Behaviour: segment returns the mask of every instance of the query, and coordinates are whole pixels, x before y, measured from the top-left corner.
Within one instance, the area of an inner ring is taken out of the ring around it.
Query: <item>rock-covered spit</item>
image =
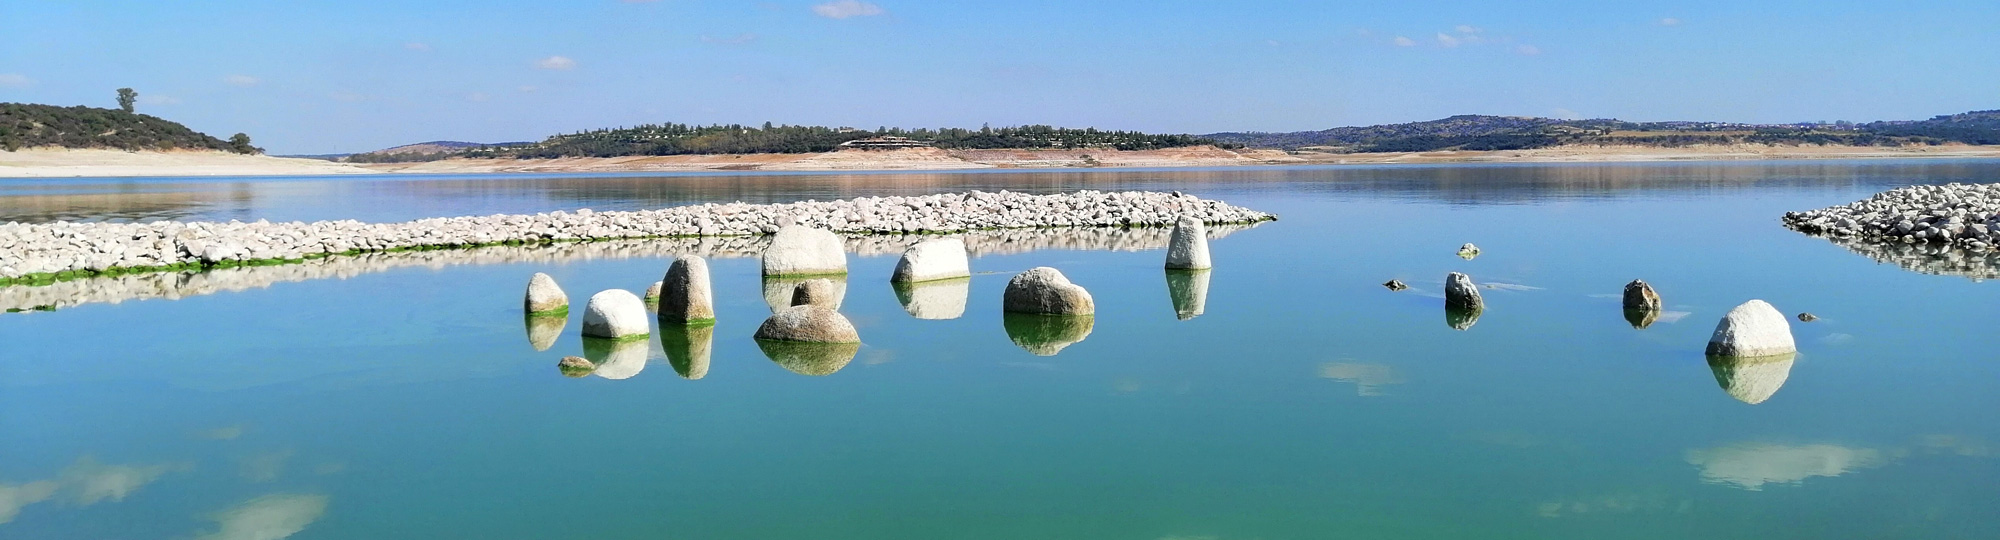
[[[1977,251],[1993,251],[2000,240],[2000,184],[1953,184],[1912,186],[1887,191],[1846,205],[1801,212],[1787,212],[1782,219],[1788,227],[1810,234],[1849,238],[1875,243],[1891,242],[1945,244]]]

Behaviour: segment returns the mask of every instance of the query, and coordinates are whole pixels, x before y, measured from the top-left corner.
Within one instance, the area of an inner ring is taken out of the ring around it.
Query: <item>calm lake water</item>
[[[1640,165],[1474,166],[914,174],[42,180],[0,182],[0,220],[400,220],[443,215],[645,208],[710,201],[784,201],[960,190],[1175,189],[1279,214],[1282,219],[1213,240],[1217,268],[1203,280],[1167,276],[1163,249],[1111,250],[1107,241],[977,256],[970,286],[911,298],[966,306],[958,319],[916,319],[887,282],[895,256],[852,256],[843,307],[866,342],[849,364],[799,367],[772,362],[749,336],[769,312],[754,257],[712,258],[718,317],[707,366],[675,365],[664,350],[691,337],[663,330],[646,344],[645,360],[580,379],[558,373],[558,359],[586,353],[579,337],[582,298],[605,288],[643,289],[666,271],[671,249],[609,257],[534,254],[448,264],[403,264],[180,298],[90,302],[46,313],[0,315],[0,538],[402,539],[459,538],[1169,539],[1460,538],[2000,538],[2000,335],[2000,284],[1888,265],[1780,226],[1781,212],[1841,204],[1906,183],[2000,182],[2000,161],[1873,161]],[[1000,290],[1013,272],[1053,265],[1094,294],[1100,311],[1084,339],[1029,335],[1000,316]],[[1801,351],[1793,362],[1712,366],[1701,353],[1717,319],[1752,297],[1821,319],[1792,325]],[[554,275],[579,306],[546,352],[533,347],[519,310],[529,274]],[[1452,270],[1486,284],[1487,310],[1464,331],[1448,326],[1439,291]],[[1668,311],[1643,330],[1625,321],[1616,294],[1635,277],[1655,284]],[[1466,241],[1485,249],[1470,262],[1453,254]],[[1379,284],[1395,277],[1413,288],[1392,293]]]

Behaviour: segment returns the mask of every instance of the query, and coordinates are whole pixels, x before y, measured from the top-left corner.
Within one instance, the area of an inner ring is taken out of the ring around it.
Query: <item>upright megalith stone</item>
[[[678,258],[672,263],[663,279],[658,319],[666,323],[685,325],[700,325],[713,324],[715,318],[708,267],[704,258],[692,255],[685,255]]]
[[[1012,277],[1004,291],[1003,302],[1003,312],[1016,313],[1060,315],[1094,315],[1094,301],[1089,293],[1083,288],[1070,282],[1060,271],[1049,267],[1038,267]]]
[[[1638,310],[1657,311],[1662,309],[1662,302],[1660,297],[1650,285],[1642,280],[1633,280],[1624,287],[1623,294],[1623,308],[1629,310]]]
[[[790,300],[790,306],[814,305],[837,310],[841,301],[842,294],[836,290],[836,284],[830,279],[811,279],[801,283],[796,286]]]
[[[597,293],[589,299],[583,319],[582,334],[587,337],[614,339],[622,339],[649,335],[650,327],[645,306],[640,298],[623,289],[612,289]]]
[[[787,308],[778,312],[763,322],[754,334],[754,339],[763,340],[816,343],[860,343],[858,333],[850,321],[836,310],[820,305],[807,304]]]
[[[1729,311],[1719,323],[1706,349],[1706,353],[1711,356],[1734,357],[1755,357],[1781,355],[1796,352],[1796,346],[1786,317],[1772,306],[1761,300],[1753,299]]]
[[[569,302],[565,293],[551,276],[544,273],[535,273],[531,279],[526,291],[524,309],[528,314],[536,316],[567,316]]]
[[[847,273],[844,245],[839,237],[830,231],[795,225],[780,227],[774,235],[762,259],[762,274],[766,276],[832,275]]]
[[[892,283],[913,283],[970,277],[967,252],[964,242],[958,238],[944,238],[919,243],[905,250],[892,274]]]
[[[1465,310],[1483,310],[1483,299],[1477,287],[1468,275],[1461,273],[1453,272],[1448,274],[1445,286],[1446,307],[1454,309]]]
[[[1197,218],[1184,216],[1178,220],[1171,234],[1166,260],[1165,268],[1176,270],[1203,270],[1212,268],[1205,224]]]

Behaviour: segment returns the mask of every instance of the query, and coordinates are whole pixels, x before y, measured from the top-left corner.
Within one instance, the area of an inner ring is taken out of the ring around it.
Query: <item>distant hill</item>
[[[484,143],[457,141],[430,141],[353,154],[341,155],[337,159],[353,162],[374,163],[384,163],[430,161],[458,156],[472,150],[500,146],[516,146],[532,144],[528,142]]]
[[[1095,148],[1139,150],[1218,144],[1212,140],[1186,135],[1162,135],[1137,132],[1031,126],[970,129],[951,128],[925,129],[880,128],[873,130],[811,126],[688,125],[671,123],[589,131],[553,136],[539,142],[505,143],[468,146],[444,146],[474,144],[444,141],[411,145],[350,156],[346,160],[356,162],[426,161],[450,157],[509,158],[606,157],[649,155],[792,153],[832,152],[845,146],[877,148],[923,146],[953,149],[1078,149]]]
[[[1313,149],[1341,152],[1412,152],[1446,150],[1505,150],[1538,148],[1574,144],[1664,146],[1749,143],[1782,145],[1833,144],[1862,146],[1929,145],[1952,143],[1977,144],[2000,144],[2000,111],[1978,111],[1917,121],[1890,121],[1861,124],[1845,123],[1752,124],[1719,122],[1629,122],[1613,119],[1567,120],[1549,118],[1464,115],[1429,121],[1285,133],[1237,132],[1203,135],[1212,140],[1258,148]]]
[[[71,107],[15,103],[0,103],[0,150],[13,151],[26,148],[49,147],[84,149],[159,150],[212,150],[252,153],[260,152],[246,143],[242,146],[195,131],[181,124],[146,115],[118,110],[79,106]]]

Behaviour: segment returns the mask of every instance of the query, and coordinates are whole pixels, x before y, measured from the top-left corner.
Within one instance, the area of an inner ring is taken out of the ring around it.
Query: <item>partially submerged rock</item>
[[[1456,254],[1463,259],[1470,260],[1478,256],[1481,252],[1480,248],[1471,243],[1464,243]]]
[[[847,270],[844,247],[839,237],[830,231],[795,225],[779,228],[763,256],[762,273],[766,276],[807,276],[845,274]]]
[[[1003,312],[1018,313],[1064,315],[1094,315],[1094,301],[1088,292],[1080,286],[1073,284],[1058,270],[1048,267],[1038,267],[1014,276],[1009,282],[1004,292],[1003,301]]]
[[[565,376],[574,378],[587,376],[593,372],[596,368],[595,364],[585,358],[573,356],[569,356],[561,359],[558,364],[559,372]]]
[[[1662,302],[1660,297],[1650,285],[1644,281],[1635,279],[1624,287],[1622,301],[1624,309],[1633,310],[1644,310],[1657,311],[1662,309]]]
[[[1797,315],[1797,319],[1803,322],[1813,322],[1819,319],[1817,316],[1811,313],[1802,312]]]
[[[616,380],[627,379],[637,375],[646,367],[649,350],[649,340],[613,339],[585,337],[583,341],[584,357],[596,366],[592,374],[602,378]]]
[[[1447,277],[1445,287],[1446,307],[1462,310],[1482,310],[1484,306],[1482,296],[1474,282],[1465,273],[1451,272]]]
[[[549,350],[558,339],[567,322],[567,317],[528,315],[524,317],[528,339],[535,351],[540,352]]]
[[[892,274],[892,283],[913,283],[970,277],[969,262],[964,241],[958,238],[945,238],[922,242],[910,247],[904,252]]]
[[[701,325],[699,326],[678,326],[662,328],[660,332],[662,345],[668,361],[678,375],[691,380],[697,380],[703,378],[709,370],[714,332],[714,325]]]
[[[1172,232],[1165,265],[1166,269],[1185,270],[1200,270],[1212,268],[1205,224],[1200,220],[1193,217],[1182,217],[1177,222]]]
[[[642,300],[628,291],[621,289],[611,289],[595,294],[589,299],[583,319],[582,334],[587,337],[618,339],[644,336],[650,333],[648,314]]]
[[[838,309],[844,301],[847,283],[843,275],[832,278],[777,278],[767,277],[762,280],[762,292],[769,308],[774,313],[790,307],[800,285],[815,279],[825,279],[833,285],[830,297],[832,302],[829,307]]]
[[[1753,299],[1729,311],[1719,323],[1707,347],[1706,354],[1711,356],[1742,357],[1772,356],[1797,352],[1794,340],[1785,317],[1771,305],[1761,300]]]
[[[1748,404],[1758,404],[1767,400],[1777,392],[1787,380],[1795,359],[1796,353],[1787,353],[1773,356],[1748,357],[1708,356],[1708,363],[1719,385],[1732,397]]]
[[[655,304],[661,301],[663,289],[664,281],[656,281],[647,288],[641,298],[648,304]]]
[[[681,325],[712,325],[715,320],[709,271],[705,259],[692,255],[683,255],[674,260],[663,279],[659,313],[659,318],[662,322]]]
[[[528,314],[538,316],[567,316],[569,302],[565,293],[551,276],[544,273],[536,273],[532,277],[526,291],[524,309]]]
[[[1084,340],[1091,332],[1094,326],[1094,315],[1060,315],[1005,313],[1003,317],[1003,325],[1011,341],[1036,356],[1054,356],[1066,347]]]
[[[1189,320],[1204,313],[1211,275],[1210,270],[1168,270],[1166,274],[1169,296],[1179,320]]]
[[[1400,291],[1405,290],[1409,287],[1403,282],[1398,279],[1392,279],[1382,285],[1392,291]]]
[[[899,302],[910,315],[918,319],[933,320],[946,320],[960,318],[964,314],[968,300],[971,279],[967,278],[960,278],[916,283],[894,283],[892,286]]]
[[[758,340],[756,342],[761,352],[769,359],[787,370],[798,374],[812,376],[825,376],[836,372],[848,365],[857,354],[861,343],[811,343],[790,341]]]
[[[795,286],[789,306],[814,305],[837,310],[845,291],[837,291],[835,283],[831,280],[825,279],[809,279]]]
[[[781,310],[763,322],[754,334],[755,339],[817,343],[857,343],[861,341],[856,330],[849,320],[837,311],[829,307],[809,304],[791,307]]]

